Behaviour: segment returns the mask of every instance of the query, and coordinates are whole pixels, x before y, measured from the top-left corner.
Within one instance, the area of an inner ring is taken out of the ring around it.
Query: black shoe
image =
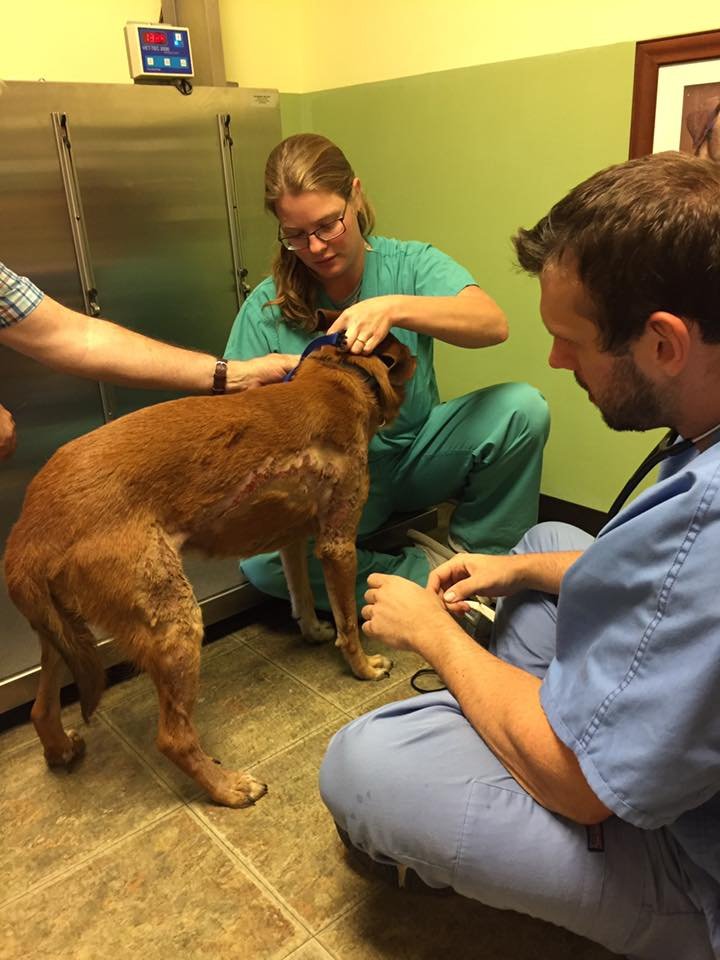
[[[446,896],[456,894],[452,887],[435,888],[428,885],[418,876],[413,869],[397,864],[384,863],[376,861],[367,854],[353,845],[348,834],[335,823],[337,832],[346,849],[348,862],[355,871],[364,875],[370,875],[393,887],[417,894],[439,896]]]

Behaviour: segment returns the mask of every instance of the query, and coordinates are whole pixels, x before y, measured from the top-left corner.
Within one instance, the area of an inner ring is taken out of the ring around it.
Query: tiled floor
[[[254,808],[237,810],[212,806],[197,788],[158,753],[153,744],[156,713],[154,690],[144,675],[108,689],[93,722],[84,729],[88,755],[73,773],[48,771],[30,724],[0,733],[0,850],[0,956],[6,960],[120,960],[141,955],[148,960],[197,958],[260,960],[430,960],[444,956],[459,960],[608,960],[612,955],[562,930],[513,913],[495,911],[455,896],[435,898],[389,889],[351,870],[317,790],[317,769],[330,734],[350,718],[374,706],[413,694],[407,679],[420,662],[413,654],[399,654],[391,680],[372,685],[352,679],[334,647],[304,647],[283,605],[258,607],[256,622],[204,648],[201,695],[195,716],[204,746],[227,765],[245,768],[270,786],[268,794]],[[71,706],[65,710],[68,725],[78,725],[79,710]]]

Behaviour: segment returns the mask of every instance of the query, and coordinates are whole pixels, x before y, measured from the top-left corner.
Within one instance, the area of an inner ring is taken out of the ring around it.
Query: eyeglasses
[[[341,236],[347,229],[344,222],[348,204],[346,201],[342,214],[336,219],[322,225],[312,232],[302,232],[292,235],[282,235],[280,226],[278,230],[278,239],[287,250],[294,251],[303,250],[308,248],[310,244],[310,238],[314,236],[323,243],[328,242]]]

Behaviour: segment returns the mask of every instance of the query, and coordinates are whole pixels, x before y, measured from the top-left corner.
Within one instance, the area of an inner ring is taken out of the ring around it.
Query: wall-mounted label
[[[279,95],[277,90],[260,90],[251,93],[250,97],[251,105],[259,107],[277,107]]]

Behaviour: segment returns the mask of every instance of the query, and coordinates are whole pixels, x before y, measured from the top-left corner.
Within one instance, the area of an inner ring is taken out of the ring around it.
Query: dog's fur
[[[267,788],[247,774],[224,769],[202,751],[191,718],[197,692],[203,626],[200,609],[181,565],[180,548],[195,548],[213,555],[249,556],[279,548],[296,618],[304,638],[316,642],[330,639],[336,632],[316,618],[306,564],[306,538],[315,536],[337,629],[337,642],[356,677],[373,680],[386,676],[393,663],[381,655],[367,657],[360,644],[355,603],[357,524],[368,493],[367,444],[379,425],[396,417],[416,364],[407,348],[390,335],[372,356],[356,356],[325,345],[302,362],[293,380],[230,396],[180,399],[139,410],[75,440],[58,450],[29,486],[21,515],[6,544],[5,571],[10,597],[40,635],[43,665],[32,718],[50,765],[68,765],[85,750],[80,736],[63,730],[58,699],[63,658],[77,681],[85,720],[96,710],[104,685],[104,674],[89,623],[115,638],[129,660],[150,673],[159,695],[158,748],[220,803],[239,807],[256,801]]]

